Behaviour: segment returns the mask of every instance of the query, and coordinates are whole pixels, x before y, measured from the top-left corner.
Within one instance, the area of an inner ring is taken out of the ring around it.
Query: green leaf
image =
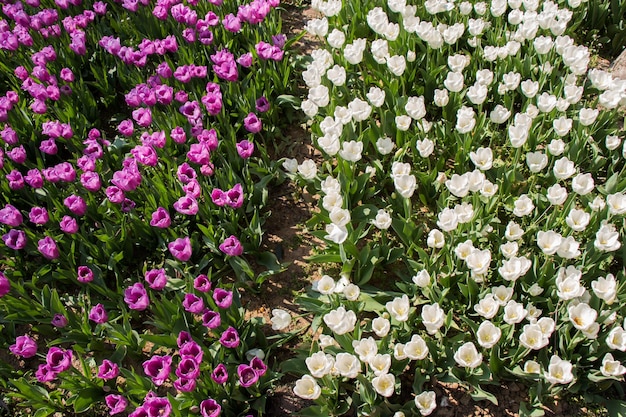
[[[498,405],[498,401],[495,395],[484,390],[478,386],[475,386],[474,389],[470,394],[473,400],[478,401],[487,400],[494,404],[494,405]]]
[[[621,417],[626,415],[626,401],[617,400],[613,399],[606,402],[606,406],[608,413],[610,417]]]
[[[521,402],[520,405],[519,411],[520,417],[541,417],[545,415],[545,413],[543,409],[537,408],[532,408],[532,406],[530,406],[525,402]]]
[[[103,391],[98,388],[88,388],[80,391],[73,402],[75,413],[82,413],[90,409],[93,404],[100,401],[104,398]]]

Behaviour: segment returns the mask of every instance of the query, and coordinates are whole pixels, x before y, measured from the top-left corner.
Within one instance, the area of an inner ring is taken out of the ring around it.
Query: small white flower
[[[514,207],[513,214],[518,217],[522,217],[532,213],[535,207],[532,201],[526,194],[522,194],[514,203]]]
[[[376,145],[377,149],[381,155],[386,155],[392,152],[395,146],[395,143],[388,137],[382,137],[377,140]]]
[[[474,151],[470,152],[470,158],[476,167],[481,170],[485,171],[491,169],[493,162],[493,152],[490,147],[484,148],[486,147],[481,147]]]
[[[558,179],[564,180],[569,178],[575,174],[576,170],[574,162],[570,161],[567,157],[563,157],[558,160],[555,163],[553,170],[554,175]]]
[[[590,328],[594,324],[597,317],[597,311],[592,308],[586,303],[580,303],[575,305],[571,304],[568,308],[568,315],[570,321],[576,329],[584,331]]]
[[[372,224],[378,228],[382,230],[386,230],[390,227],[392,223],[392,219],[390,215],[387,211],[383,209],[379,209],[375,218],[375,219],[372,220]]]
[[[408,316],[410,312],[410,304],[408,296],[406,294],[401,297],[397,297],[390,301],[386,303],[386,309],[390,314],[396,321],[403,322],[408,320]]]
[[[389,371],[391,364],[391,356],[388,354],[379,354],[377,353],[370,359],[368,363],[370,367],[376,376],[384,375]]]
[[[414,360],[421,360],[427,357],[429,353],[428,347],[425,341],[421,336],[417,335],[413,335],[410,341],[404,345],[404,352],[409,359]]]
[[[438,229],[434,229],[429,232],[427,239],[427,246],[431,248],[434,248],[439,249],[443,247],[445,243],[445,238],[442,232]]]
[[[318,399],[321,393],[321,388],[313,377],[309,375],[305,375],[297,381],[293,390],[296,395],[301,398],[309,400],[313,400]]]
[[[335,362],[335,367],[341,376],[349,378],[356,378],[361,371],[361,363],[358,357],[354,355],[345,352],[341,352],[336,355]]]
[[[516,324],[520,322],[525,318],[527,314],[527,310],[524,308],[523,304],[517,302],[511,299],[504,308],[504,321],[509,324]]]
[[[617,377],[626,374],[626,368],[619,362],[621,361],[614,360],[612,353],[606,353],[602,361],[602,365],[600,370],[603,375],[607,377]]]
[[[475,113],[473,109],[465,106],[462,106],[457,112],[457,118],[456,129],[459,133],[463,134],[468,133],[472,131],[476,125]]]
[[[449,100],[449,97],[448,90],[444,89],[435,89],[434,94],[434,102],[436,106],[440,107],[444,107],[448,104]]]
[[[332,224],[326,225],[325,230],[327,234],[324,238],[333,242],[337,244],[342,244],[346,240],[348,236],[348,232],[345,226],[339,226],[335,224],[331,223]]]
[[[558,357],[556,354],[551,357],[550,363],[548,367],[548,372],[544,376],[547,381],[552,384],[567,384],[572,382],[573,378],[572,369],[573,367],[571,363]]]
[[[621,215],[626,214],[626,194],[622,192],[619,193],[611,194],[606,197],[606,201],[609,209],[609,213],[612,215]]]
[[[335,28],[328,34],[327,39],[328,44],[333,48],[338,49],[342,47],[345,42],[346,37],[344,33],[340,30]]]
[[[434,143],[431,139],[426,138],[422,140],[417,140],[416,145],[416,147],[421,157],[426,158],[431,155],[434,150]]]
[[[297,172],[298,168],[298,163],[296,159],[294,158],[286,158],[282,165],[286,172],[291,173],[289,174],[294,174]]]
[[[475,345],[471,342],[466,342],[455,352],[454,357],[457,364],[462,367],[471,368],[475,368],[481,365],[483,358],[482,354],[478,352]]]
[[[430,283],[431,279],[431,277],[427,270],[423,269],[424,270],[420,270],[417,274],[412,277],[412,280],[418,287],[423,288],[427,287]]]
[[[498,302],[493,295],[494,294],[489,293],[483,298],[477,303],[479,304],[474,305],[474,310],[480,315],[486,319],[490,319],[494,317],[498,311],[500,306]]]
[[[366,95],[367,98],[374,107],[379,107],[384,103],[385,99],[385,91],[381,89],[378,87],[371,87]]]
[[[365,363],[369,363],[369,362],[378,352],[378,348],[376,342],[372,337],[352,341],[352,345],[355,353],[359,356],[359,360]]]
[[[561,155],[564,151],[565,143],[560,139],[554,139],[549,143],[547,148],[551,155],[556,156],[557,156]]]
[[[585,230],[590,220],[591,215],[583,210],[575,208],[571,210],[566,218],[566,222],[569,227],[574,231],[579,232]]]
[[[444,311],[441,308],[438,303],[431,305],[423,305],[421,315],[423,325],[425,326],[428,333],[432,335],[436,334],[444,323],[445,315]]]
[[[490,348],[494,346],[499,340],[501,336],[501,330],[490,321],[483,321],[480,325],[476,332],[477,341],[479,345],[485,348]]]
[[[539,363],[533,360],[530,360],[526,361],[523,368],[525,373],[532,374],[537,374],[541,373],[541,369]]]
[[[604,222],[596,234],[596,237],[594,241],[594,245],[598,250],[603,251],[609,252],[618,250],[621,246],[621,243],[619,241],[619,234],[613,224],[605,223]]]
[[[419,411],[422,416],[427,416],[431,414],[435,409],[437,405],[436,402],[436,396],[435,392],[431,391],[425,391],[416,396],[414,401]]]
[[[395,388],[395,377],[391,374],[383,374],[372,379],[372,385],[377,393],[384,397],[389,397],[393,395]]]
[[[550,230],[545,232],[540,230],[537,234],[537,244],[544,254],[548,255],[552,255],[556,253],[560,246],[563,239],[561,235],[554,231]]]
[[[379,337],[383,337],[387,335],[390,330],[390,324],[389,320],[383,317],[378,317],[373,320],[372,321],[372,331]]]
[[[326,375],[330,373],[334,364],[334,358],[330,355],[326,354],[322,351],[318,351],[309,357],[305,359],[306,366],[313,377],[317,378],[321,378]]]
[[[394,55],[387,59],[387,66],[391,73],[399,77],[403,74],[406,68],[406,58],[402,55]]]
[[[281,309],[272,309],[272,316],[271,320],[272,324],[272,330],[282,330],[286,328],[290,325],[291,321],[291,316],[289,312],[285,310]]]
[[[317,167],[314,161],[310,159],[305,159],[301,164],[297,166],[297,170],[300,175],[304,179],[310,180],[316,177],[317,173]]]
[[[617,288],[617,282],[613,274],[607,274],[607,277],[600,277],[596,280],[591,283],[594,294],[605,302],[610,305],[615,301]]]
[[[346,310],[342,305],[335,310],[332,311],[323,316],[323,320],[326,324],[332,331],[338,335],[341,335],[350,332],[354,329],[356,322],[356,316],[353,310]]]

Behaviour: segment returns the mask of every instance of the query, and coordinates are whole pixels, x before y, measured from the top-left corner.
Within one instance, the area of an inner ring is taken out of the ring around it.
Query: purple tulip
[[[21,164],[25,162],[27,157],[26,152],[22,144],[18,147],[16,147],[6,152],[7,157],[17,164]]]
[[[263,376],[267,371],[267,366],[263,361],[263,360],[256,356],[250,361],[250,367],[256,372],[259,377]]]
[[[240,342],[239,334],[236,329],[231,326],[229,326],[222,334],[219,341],[224,347],[231,348],[235,348],[239,346]]]
[[[257,133],[261,131],[262,129],[262,123],[260,119],[253,113],[249,113],[244,119],[244,125],[245,129],[252,133]]]
[[[80,216],[84,215],[87,209],[87,205],[85,200],[81,197],[74,194],[67,197],[64,201],[64,205],[75,215]]]
[[[190,358],[183,358],[180,362],[175,372],[176,376],[180,378],[189,379],[195,379],[199,376],[200,372],[198,364],[194,359]]]
[[[144,278],[150,288],[156,290],[162,290],[167,284],[168,278],[164,269],[153,269],[145,272]]]
[[[8,226],[15,227],[19,226],[23,222],[23,218],[21,212],[17,208],[10,204],[7,204],[4,208],[0,209],[0,222]]]
[[[259,376],[252,367],[246,364],[240,364],[237,368],[237,373],[239,377],[239,382],[241,386],[246,388],[251,386],[255,384],[258,380]]]
[[[2,236],[2,238],[8,248],[18,250],[22,249],[26,246],[27,240],[25,232],[21,230],[15,229],[11,229],[9,232]]]
[[[69,234],[73,234],[77,232],[79,228],[76,219],[66,215],[62,219],[59,224],[60,229],[64,232]]]
[[[202,417],[219,417],[221,410],[221,406],[214,400],[209,398],[209,399],[202,401],[200,405],[200,410]]]
[[[88,283],[92,281],[93,281],[94,277],[93,271],[87,266],[79,266],[77,272],[78,273],[77,280],[81,283]]]
[[[167,397],[158,397],[154,396],[156,397],[147,398],[143,405],[149,417],[169,417],[172,409],[172,407]]]
[[[40,151],[46,154],[51,155],[56,155],[58,152],[58,147],[56,143],[56,139],[51,138],[50,139],[44,140],[41,142],[39,147]]]
[[[178,167],[177,172],[177,176],[180,182],[184,184],[188,183],[190,180],[195,179],[197,178],[197,174],[195,170],[188,164],[185,162]]]
[[[142,283],[135,283],[135,284],[125,289],[124,294],[124,300],[130,309],[141,311],[146,309],[149,306],[150,302],[147,292]]]
[[[107,197],[111,202],[115,204],[119,204],[123,202],[125,198],[124,190],[123,192],[119,187],[115,186],[109,186],[105,191],[105,193]]]
[[[244,197],[242,185],[238,183],[232,189],[228,190],[225,194],[226,200],[226,204],[235,209],[242,207]]]
[[[206,327],[213,330],[214,329],[218,328],[221,324],[221,318],[220,314],[214,311],[207,309],[206,309],[202,317],[202,324]]]
[[[189,332],[185,331],[181,331],[178,336],[177,339],[177,345],[180,349],[181,348],[186,344],[190,342],[194,342]]]
[[[145,407],[143,406],[138,406],[131,414],[130,413],[128,417],[149,417]]]
[[[52,319],[51,323],[54,327],[61,328],[67,326],[68,322],[68,320],[64,315],[60,314],[55,314]]]
[[[180,378],[174,381],[174,388],[181,392],[191,392],[195,390],[196,386],[196,380],[194,379]]]
[[[109,410],[109,415],[114,415],[122,412],[127,408],[128,402],[122,395],[114,394],[110,394],[105,397],[105,402]]]
[[[131,150],[131,153],[138,162],[143,165],[148,166],[155,166],[158,162],[158,156],[156,152],[152,146],[139,145]]]
[[[36,207],[32,207],[29,213],[29,220],[33,223],[38,225],[42,225],[48,222],[49,218],[48,212],[47,212],[46,208],[34,206]]]
[[[183,128],[179,126],[178,126],[171,130],[170,136],[175,143],[181,144],[185,142],[186,140],[186,134]]]
[[[171,369],[172,357],[168,355],[161,356],[157,355],[153,355],[149,360],[143,362],[143,368],[146,375],[150,377],[155,385],[160,386],[169,376]]]
[[[179,238],[172,242],[168,243],[168,248],[171,254],[177,259],[184,262],[190,259],[192,254],[192,249],[191,242],[189,236],[184,238]]]
[[[9,293],[10,289],[10,282],[9,280],[4,273],[0,272],[0,298],[4,296]]]
[[[58,258],[60,254],[57,246],[55,241],[51,237],[47,236],[38,241],[38,249],[41,254],[47,259],[52,260]]]
[[[220,364],[216,366],[211,374],[211,378],[218,384],[222,385],[226,383],[228,379],[228,374],[226,366],[224,364],[220,363]]]
[[[206,164],[210,162],[210,158],[211,156],[209,147],[204,143],[199,143],[195,144],[192,144],[189,149],[187,153],[187,158],[192,162],[197,164],[202,165]]]
[[[13,170],[8,174],[7,173],[6,178],[9,182],[9,188],[12,190],[17,190],[23,188],[25,184],[24,179],[22,175],[19,171],[15,170]]]
[[[37,352],[37,345],[36,341],[27,335],[17,336],[15,343],[8,348],[14,354],[19,357],[28,358],[35,356]]]
[[[98,370],[98,378],[105,380],[109,380],[117,378],[119,374],[119,366],[115,363],[114,363],[107,359],[105,359],[99,367]]]
[[[49,368],[52,372],[59,373],[68,370],[72,365],[72,351],[56,347],[51,347],[48,351],[46,357],[46,363]]]
[[[235,236],[231,235],[231,236],[225,239],[223,243],[219,245],[219,249],[225,254],[229,256],[240,256],[243,252],[243,248],[239,240]]]
[[[183,190],[188,196],[196,199],[200,197],[202,192],[202,189],[199,182],[197,180],[193,179],[188,182],[188,183],[183,185]]]
[[[251,67],[253,59],[253,57],[252,53],[247,53],[243,54],[237,59],[237,63],[242,66],[242,67],[247,68]]]
[[[184,195],[176,201],[173,205],[174,209],[178,212],[182,214],[191,215],[195,215],[198,211],[199,207],[197,201],[192,197],[188,195]]]
[[[48,364],[40,364],[36,372],[35,371],[35,375],[38,381],[42,383],[47,382],[53,381],[57,376],[57,372],[53,371]]]
[[[287,38],[285,34],[279,34],[277,35],[273,35],[272,37],[272,41],[273,45],[277,47],[282,49],[284,46],[286,42]]]
[[[201,363],[203,356],[203,352],[201,346],[197,343],[191,340],[181,345],[179,352],[181,358],[190,358],[194,360],[197,364]]]
[[[119,133],[123,135],[124,136],[128,137],[132,136],[134,130],[134,126],[132,120],[128,119],[126,119],[119,124],[117,128]]]
[[[226,201],[227,196],[225,192],[218,188],[215,188],[211,193],[211,198],[213,202],[213,203],[220,207],[222,207],[226,205]]]
[[[267,112],[270,108],[270,104],[266,97],[264,96],[263,96],[256,100],[255,107],[258,112],[263,113]]]
[[[199,291],[202,292],[206,293],[210,291],[212,286],[210,281],[206,275],[202,274],[199,274],[194,280],[194,288]]]
[[[168,228],[171,224],[171,219],[167,210],[163,207],[159,207],[156,211],[152,213],[150,224],[151,226],[159,228]]]
[[[194,294],[186,293],[184,297],[182,304],[186,311],[193,314],[197,314],[201,313],[204,309],[204,304],[202,299]]]
[[[62,68],[60,72],[60,78],[65,82],[69,83],[74,81],[75,79],[74,75],[71,69],[67,68]]]
[[[203,96],[201,100],[205,107],[208,113],[212,116],[218,115],[221,111],[223,106],[222,98],[222,94],[212,94],[210,93],[204,96]]]
[[[38,189],[43,187],[44,181],[42,174],[38,169],[35,168],[28,171],[26,176],[24,176],[24,180],[29,186],[33,188]]]
[[[238,33],[241,29],[241,22],[239,18],[232,14],[228,14],[222,21],[222,23],[225,29],[233,33]]]
[[[81,183],[85,189],[91,192],[96,192],[100,189],[102,185],[100,177],[98,173],[93,171],[89,171],[82,173],[80,179]]]
[[[108,321],[108,315],[104,307],[100,302],[99,304],[98,304],[91,309],[89,315],[89,319],[97,324],[102,324]]]
[[[213,294],[213,298],[217,306],[222,309],[226,309],[230,307],[232,303],[233,299],[233,292],[231,291],[225,290],[221,288],[216,288]]]
[[[253,154],[254,150],[254,144],[251,142],[247,140],[243,140],[239,142],[238,142],[236,146],[237,151],[240,157],[244,159],[248,158]]]

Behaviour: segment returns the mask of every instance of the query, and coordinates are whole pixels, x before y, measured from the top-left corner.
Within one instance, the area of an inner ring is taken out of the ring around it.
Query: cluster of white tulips
[[[547,387],[533,392],[556,393],[578,382],[584,389],[596,389],[587,381],[618,380],[625,374],[626,333],[620,300],[625,299],[622,245],[626,207],[623,132],[618,129],[616,108],[626,104],[626,81],[614,78],[610,72],[590,68],[590,49],[576,44],[568,27],[585,10],[580,1],[500,0],[474,2],[435,0],[410,4],[405,0],[389,0],[386,5],[366,0],[340,2],[332,0],[312,2],[323,17],[309,21],[305,29],[326,42],[312,53],[303,78],[309,90],[301,108],[310,119],[313,139],[325,161],[287,159],[283,166],[292,178],[320,195],[319,236],[326,240],[325,259],[341,260],[342,278],[323,277],[308,296],[322,303],[305,303],[323,331],[305,361],[304,376],[295,384],[294,393],[317,402],[318,411],[342,414],[336,399],[345,398],[350,408],[364,415],[377,411],[385,415],[431,414],[437,405],[433,379],[461,382],[477,398],[491,398],[483,388],[504,378],[516,377]],[[399,248],[405,259],[361,259],[381,247]],[[382,265],[384,280],[368,282],[373,265]],[[531,406],[538,406],[544,398],[531,398]]]

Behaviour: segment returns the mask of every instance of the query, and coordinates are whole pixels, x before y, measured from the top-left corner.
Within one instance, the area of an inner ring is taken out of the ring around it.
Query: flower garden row
[[[320,161],[287,159],[283,166],[292,178],[319,198],[319,211],[310,222],[328,245],[314,260],[339,263],[340,272],[323,276],[299,302],[314,316],[313,326],[322,336],[289,369],[302,374],[293,391],[301,397],[316,400],[310,415],[340,415],[351,410],[359,415],[431,415],[438,405],[436,381],[460,383],[476,399],[498,400],[489,388],[511,378],[529,383],[529,401],[520,405],[520,415],[543,415],[542,405],[548,398],[576,393],[611,395],[625,373],[623,236],[626,207],[623,130],[619,130],[618,106],[626,104],[626,82],[590,66],[591,50],[575,43],[573,28],[579,27],[589,5],[578,1],[496,0],[485,2],[430,0],[413,4],[402,0],[389,0],[384,5],[366,1],[343,3],[331,0],[312,2],[323,17],[309,21],[306,29],[324,44],[312,53],[303,77],[309,91],[301,107],[311,121],[312,139],[324,158]],[[623,404],[609,403],[613,412]]]
[[[1,348],[15,358],[0,365],[0,391],[12,414],[47,416],[59,411],[103,415],[161,416],[199,413],[205,416],[258,414],[264,410],[265,393],[278,375],[268,368],[265,354],[273,343],[261,331],[262,319],[247,320],[234,281],[256,284],[281,268],[274,256],[260,251],[268,183],[278,175],[263,143],[274,137],[279,117],[278,95],[287,91],[291,67],[275,1],[258,0],[237,4],[216,1],[115,1],[33,1],[3,2],[0,24],[1,147],[0,259],[0,314]],[[269,270],[253,272],[244,251]]]
[[[615,388],[624,373],[623,238],[626,204],[623,145],[616,109],[626,101],[626,83],[590,66],[590,52],[571,38],[592,6],[577,1],[501,0],[482,2],[431,0],[417,4],[330,0],[312,2],[324,17],[307,22],[307,31],[323,40],[323,46],[312,53],[302,77],[309,91],[301,104],[324,160],[282,160],[286,174],[320,198],[320,211],[309,223],[326,244],[312,260],[342,269],[338,276],[325,275],[299,302],[321,334],[307,353],[284,364],[281,371],[297,373],[294,395],[316,401],[303,415],[429,415],[436,405],[435,381],[460,382],[478,399],[496,400],[486,387],[512,377],[530,383],[530,401],[520,412],[537,415],[545,398],[570,392],[591,395]],[[293,334],[283,332],[267,337],[262,318],[248,319],[239,299],[238,285],[259,285],[281,267],[273,254],[261,250],[268,184],[284,175],[267,153],[283,122],[294,81],[291,40],[282,34],[277,1],[258,0],[236,5],[219,1],[28,1],[3,4],[0,37],[1,205],[0,329],[2,345],[16,360],[0,362],[0,390],[14,413],[42,416],[63,412],[140,416],[241,416],[265,414],[266,395],[280,377],[268,354]],[[275,332],[288,328],[292,316],[277,308],[271,320]]]

